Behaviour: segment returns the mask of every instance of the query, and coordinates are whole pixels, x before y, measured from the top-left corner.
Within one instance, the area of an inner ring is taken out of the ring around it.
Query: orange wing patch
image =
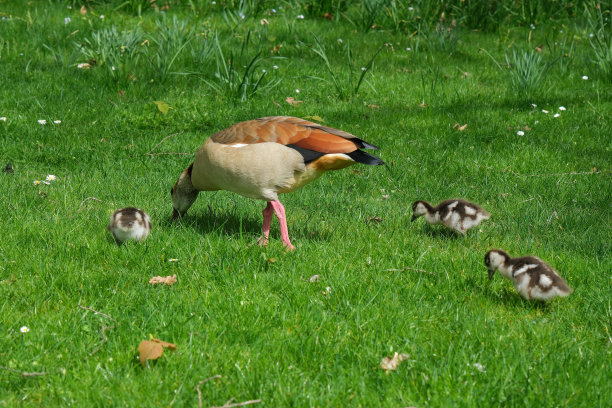
[[[335,129],[322,126],[296,117],[279,117],[269,117],[241,122],[215,134],[211,137],[214,142],[225,144],[247,144],[267,142],[273,142],[285,145],[292,144],[307,149],[327,154],[334,153],[348,153],[357,150],[357,146],[351,139],[355,137],[348,133]]]

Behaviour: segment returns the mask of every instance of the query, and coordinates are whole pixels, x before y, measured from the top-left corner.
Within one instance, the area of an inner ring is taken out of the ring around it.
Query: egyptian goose
[[[478,205],[461,199],[444,200],[435,207],[425,201],[417,201],[412,204],[413,215],[410,221],[414,221],[419,217],[424,215],[426,221],[431,224],[441,224],[464,235],[469,229],[478,225],[483,220],[490,218],[490,214]]]
[[[346,132],[294,117],[279,116],[262,118],[238,123],[209,137],[196,153],[194,162],[181,174],[171,191],[174,210],[173,218],[184,215],[198,196],[199,191],[227,190],[250,198],[268,201],[263,213],[263,235],[259,242],[262,246],[267,244],[273,213],[278,217],[283,244],[289,249],[295,249],[289,238],[284,207],[279,200],[278,194],[292,192],[314,180],[327,171],[341,169],[358,162],[369,165],[383,165],[383,161],[358,149],[374,149],[378,148]]]
[[[113,235],[116,241],[119,243],[130,240],[141,241],[147,238],[152,228],[152,225],[149,216],[143,211],[136,208],[130,207],[117,210],[111,215],[109,224],[107,228]]]
[[[553,268],[537,257],[529,256],[517,258],[511,258],[505,251],[495,249],[486,253],[484,262],[489,271],[488,274],[490,279],[492,279],[496,270],[499,270],[500,274],[514,283],[514,287],[521,296],[526,299],[548,300],[558,296],[565,297],[572,293],[572,290]]]

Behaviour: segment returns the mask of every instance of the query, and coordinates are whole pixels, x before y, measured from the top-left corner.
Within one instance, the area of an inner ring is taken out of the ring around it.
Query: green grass
[[[78,13],[79,2],[34,1],[26,5],[0,0],[0,104],[0,167],[12,162],[15,174],[0,174],[0,406],[198,406],[197,383],[218,373],[223,377],[200,386],[204,407],[261,398],[258,407],[299,406],[517,406],[606,407],[612,405],[611,337],[612,193],[611,82],[594,58],[587,23],[579,16],[539,23],[535,30],[500,19],[491,33],[473,31],[459,23],[449,48],[446,38],[385,27],[385,13],[367,33],[341,16],[332,21],[307,14],[302,2],[284,2],[283,10],[252,10],[245,20],[229,18],[206,2],[173,2],[165,20],[152,8],[139,13],[137,0],[115,11],[115,3],[96,2],[85,17]],[[297,192],[283,197],[295,252],[284,251],[276,222],[267,249],[253,245],[260,233],[262,203],[225,192],[203,193],[182,223],[172,224],[169,189],[192,158],[188,155],[146,155],[163,137],[173,134],[152,153],[192,153],[213,133],[239,121],[270,115],[320,116],[326,125],[345,130],[377,145],[389,168],[358,166],[328,174]],[[522,300],[507,281],[498,276],[489,283],[482,257],[491,248],[503,248],[513,255],[536,254],[556,268],[576,292],[543,306]],[[420,221],[410,224],[410,204],[418,198],[435,202],[455,196],[473,200],[494,216],[463,238]],[[218,61],[210,47],[217,32],[223,55],[238,55],[250,31],[248,62],[260,51],[257,70],[266,69],[266,86],[253,93],[224,93],[213,87]],[[544,62],[557,59],[566,34],[573,44],[564,49],[563,62],[552,66],[531,99],[514,90],[506,68],[495,65],[516,50],[531,50],[542,43]],[[148,41],[129,56],[114,48],[116,60],[127,62],[112,71],[102,59],[89,71],[74,66],[91,58],[78,48],[95,34],[114,25],[118,33],[139,29]],[[150,214],[155,228],[145,243],[116,246],[106,228],[111,212],[123,206],[138,206]],[[136,349],[151,334],[178,346],[144,369],[140,366]],[[161,43],[159,30],[175,16],[185,23],[189,38]],[[411,356],[388,376],[379,367],[381,359],[396,352]],[[357,94],[339,93],[338,89],[353,89],[365,63],[382,47]],[[177,285],[155,288],[147,283],[152,276],[177,274]],[[334,11],[346,7],[349,18],[362,11],[352,3],[328,2]],[[315,34],[324,47],[330,68],[314,52]],[[173,109],[163,116],[153,101],[166,101]],[[50,185],[33,185],[49,173],[59,178]],[[283,102],[290,95],[304,103],[295,107]],[[45,372],[42,376],[20,377],[20,372]],[[330,83],[329,70],[337,73],[338,86]],[[82,304],[115,319],[80,309]],[[345,65],[349,43],[353,66]],[[461,132],[452,128],[456,123],[469,125]],[[320,282],[307,281],[318,273]]]

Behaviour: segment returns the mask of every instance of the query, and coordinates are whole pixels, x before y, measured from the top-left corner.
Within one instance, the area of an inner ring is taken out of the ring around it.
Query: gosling
[[[529,256],[516,258],[512,258],[505,252],[501,250],[495,249],[486,253],[484,260],[485,264],[488,269],[489,279],[492,279],[497,269],[502,276],[512,281],[517,292],[524,298],[529,300],[534,299],[544,301],[552,299],[559,296],[564,298],[573,292],[573,291],[556,271],[546,263],[537,257]]]
[[[418,217],[423,216],[428,223],[433,224],[442,224],[451,229],[458,232],[463,235],[470,229],[478,225],[484,220],[490,218],[490,214],[478,205],[461,199],[451,199],[449,200],[444,200],[435,207],[425,201],[420,200],[413,203],[412,207],[413,213],[411,221],[415,221]]]
[[[139,209],[131,207],[116,210],[111,216],[109,224],[107,228],[113,235],[117,243],[122,243],[129,240],[142,241],[147,238],[152,228],[152,225],[149,216],[143,211]]]

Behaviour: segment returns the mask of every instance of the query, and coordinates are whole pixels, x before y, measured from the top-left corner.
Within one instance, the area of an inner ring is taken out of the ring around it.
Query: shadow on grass
[[[189,213],[180,220],[174,220],[169,216],[162,220],[162,226],[172,228],[186,228],[191,229],[200,234],[208,234],[217,231],[219,231],[226,235],[232,236],[240,233],[244,235],[259,237],[262,235],[262,230],[263,216],[256,218],[249,216],[240,215],[233,211],[223,212],[215,212],[210,210],[206,210],[202,212]],[[302,227],[289,228],[290,236],[292,240],[323,242],[329,241],[329,233]],[[280,234],[278,230],[278,220],[275,215],[272,221],[270,239],[280,239]]]
[[[493,303],[510,308],[525,310],[523,309],[540,310],[548,310],[548,305],[546,302],[534,300],[526,300],[513,290],[505,290],[500,294],[493,291],[487,282],[481,292],[481,293]]]
[[[429,224],[425,223],[421,229],[428,237],[436,239],[440,239],[455,240],[463,238],[461,234],[447,228],[439,226],[433,226]]]

